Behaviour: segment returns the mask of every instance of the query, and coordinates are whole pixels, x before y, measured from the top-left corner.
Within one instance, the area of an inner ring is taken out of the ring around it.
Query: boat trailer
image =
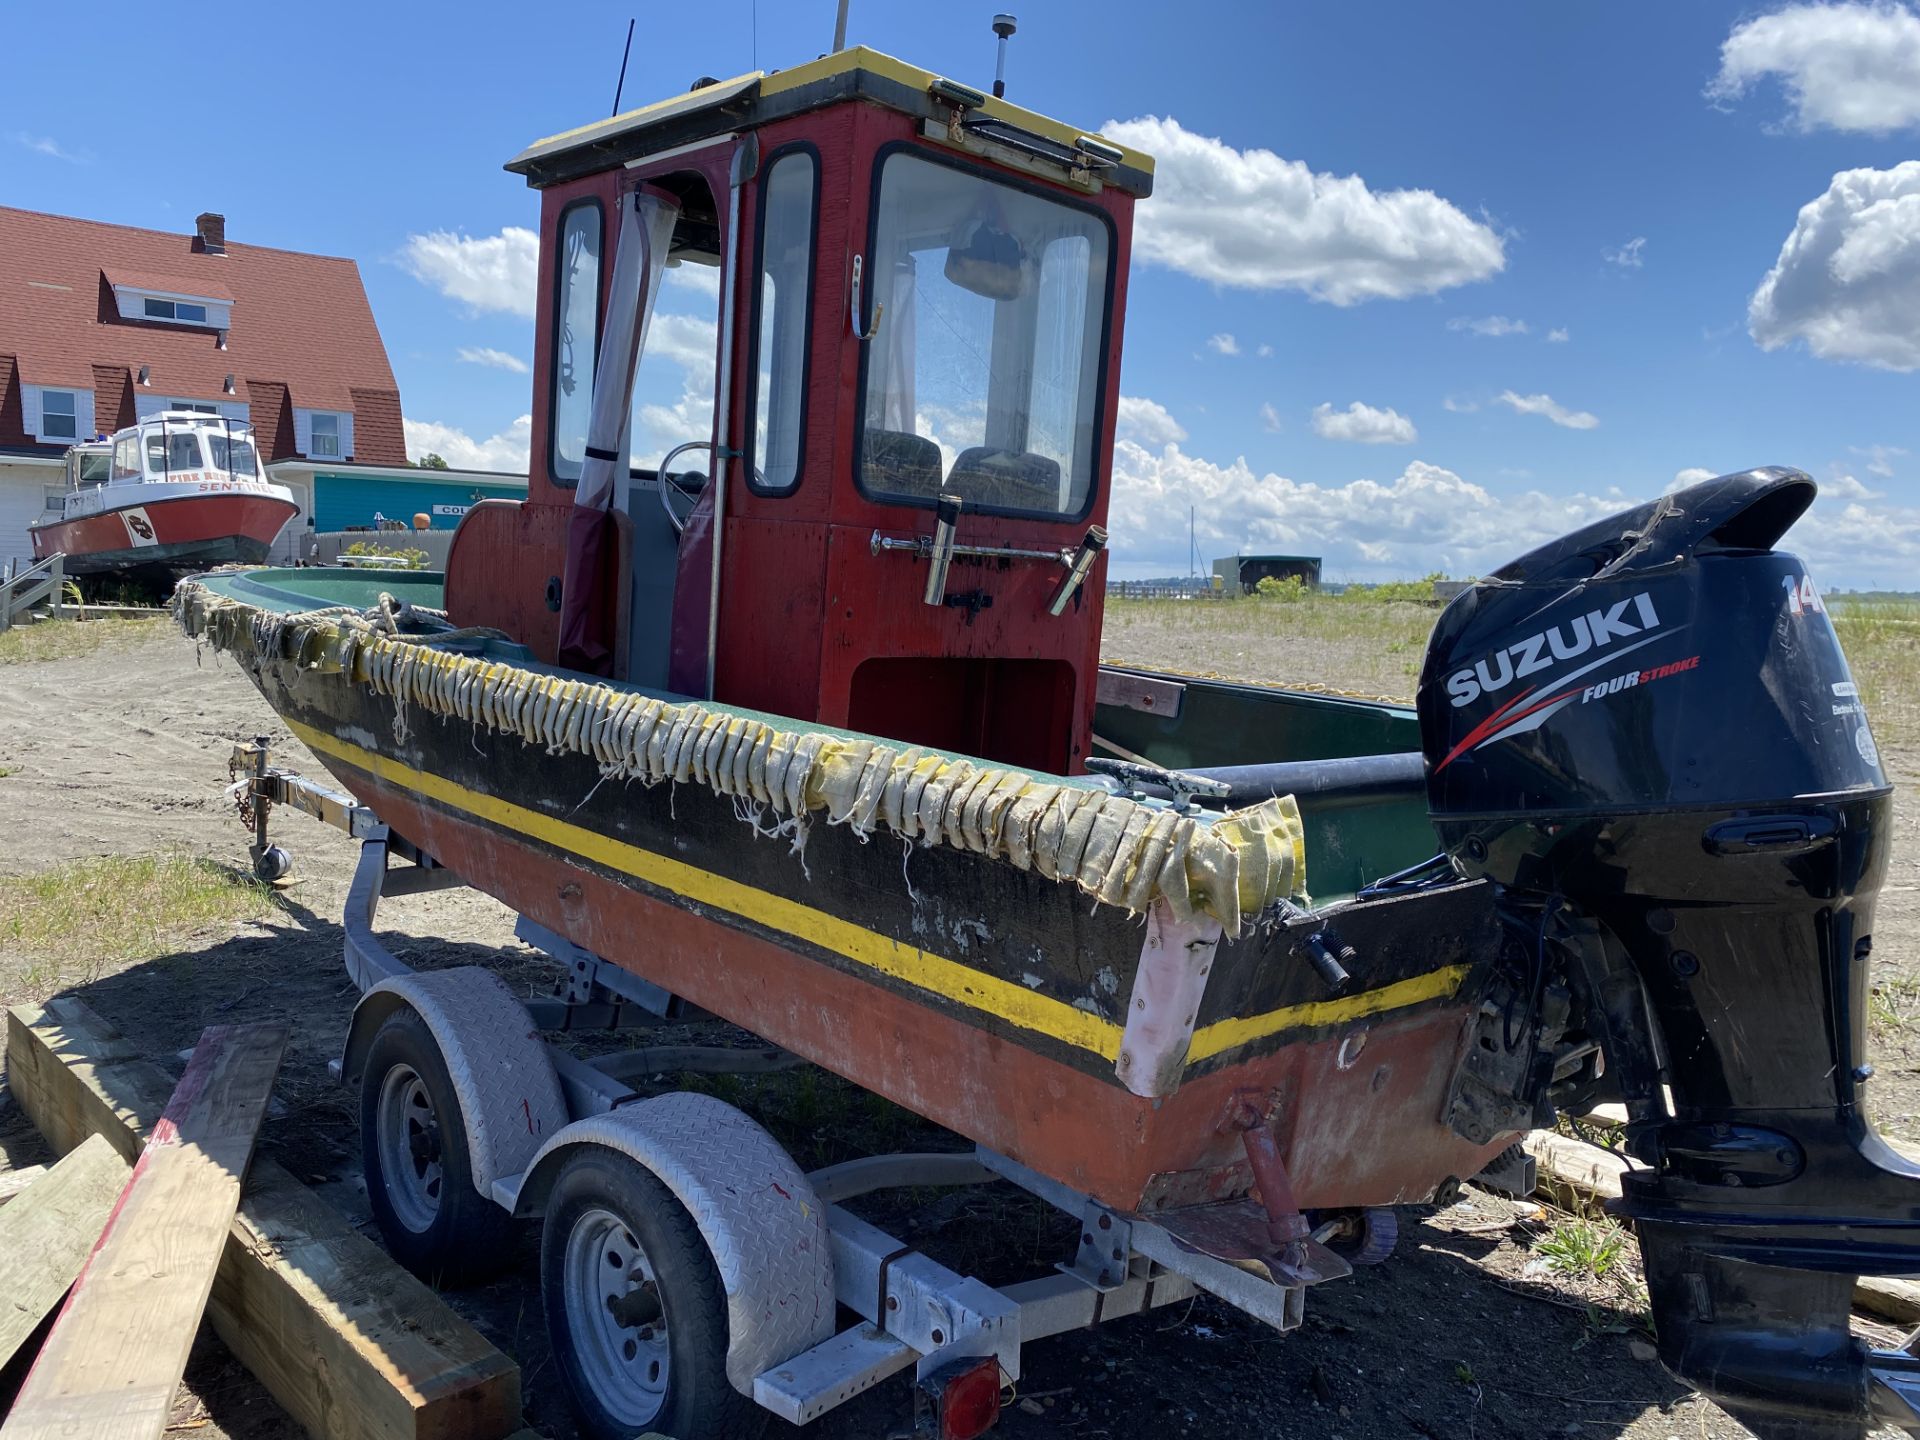
[[[1159,1225],[1119,1213],[988,1148],[869,1156],[804,1173],[756,1121],[718,1099],[691,1091],[644,1098],[627,1080],[661,1072],[756,1072],[804,1063],[778,1050],[708,1046],[644,1047],[585,1060],[541,1038],[541,1032],[622,1031],[708,1017],[633,972],[604,961],[524,916],[514,934],[566,968],[555,996],[517,999],[493,973],[473,965],[418,974],[380,942],[374,927],[382,898],[464,887],[464,882],[343,792],[273,763],[267,737],[232,749],[229,792],[252,833],[255,875],[271,883],[292,873],[292,856],[268,834],[274,806],[301,811],[347,833],[362,845],[343,916],[345,967],[361,993],[341,1057],[328,1067],[341,1083],[392,1087],[367,1062],[382,1029],[397,1016],[423,1022],[452,1087],[474,1191],[494,1213],[473,1214],[452,1238],[455,1250],[486,1241],[495,1221],[542,1216],[562,1157],[608,1146],[653,1168],[694,1215],[724,1282],[733,1331],[727,1367],[778,1354],[749,1375],[753,1403],[793,1423],[806,1423],[912,1365],[916,1416],[939,1436],[970,1437],[993,1423],[1004,1385],[1019,1381],[1024,1344],[1210,1294],[1284,1333],[1302,1323],[1305,1284],[1283,1285],[1186,1247]],[[973,1185],[1005,1180],[1079,1221],[1079,1245],[1052,1273],[998,1288],[957,1273],[846,1209],[846,1202],[885,1189]],[[363,1096],[375,1122],[361,1132],[369,1195],[389,1245],[414,1262],[393,1232],[443,1205],[461,1209],[462,1192],[439,1167],[455,1157],[425,1075],[416,1075],[410,1104],[433,1117],[411,1129],[385,1121],[381,1095]],[[794,1354],[778,1321],[790,1291],[812,1285],[814,1301],[845,1306],[861,1320]],[[1370,1212],[1355,1264],[1383,1261],[1393,1246],[1393,1211]],[[665,1343],[617,1313],[603,1328],[610,1346],[656,1343],[664,1386]],[[1482,1181],[1519,1195],[1532,1190],[1531,1158],[1493,1169]],[[426,1266],[430,1277],[467,1272],[457,1263]],[[1340,1222],[1328,1222],[1310,1237],[1324,1243]]]

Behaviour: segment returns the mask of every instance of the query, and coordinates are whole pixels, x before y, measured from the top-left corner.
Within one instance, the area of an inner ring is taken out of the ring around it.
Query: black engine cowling
[[[1811,1420],[1862,1434],[1881,1364],[1847,1334],[1851,1275],[1920,1271],[1920,1170],[1887,1148],[1864,1118],[1865,1016],[1873,900],[1887,869],[1891,795],[1860,698],[1819,594],[1799,559],[1771,548],[1814,500],[1815,484],[1799,471],[1769,468],[1712,479],[1593,525],[1528,554],[1468,589],[1445,611],[1430,642],[1418,699],[1432,819],[1457,870],[1491,878],[1584,981],[1588,1023],[1601,1039],[1609,1087],[1628,1104],[1630,1146],[1648,1167],[1629,1176],[1621,1211],[1633,1217],[1643,1246],[1663,1361],[1764,1431],[1795,1434]]]

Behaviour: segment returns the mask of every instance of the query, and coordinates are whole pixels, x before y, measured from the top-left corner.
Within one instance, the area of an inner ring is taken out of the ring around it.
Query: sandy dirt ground
[[[1396,1260],[1310,1294],[1303,1329],[1282,1337],[1207,1299],[1030,1346],[1018,1401],[1004,1413],[999,1434],[1045,1440],[1138,1436],[1287,1436],[1302,1440],[1574,1436],[1662,1440],[1747,1434],[1719,1410],[1667,1380],[1610,1284],[1575,1285],[1551,1275],[1531,1247],[1554,1221],[1532,1207],[1473,1191],[1447,1210],[1405,1214]],[[0,668],[0,799],[0,873],[86,856],[174,850],[244,865],[246,837],[222,797],[230,742],[270,734],[286,763],[319,773],[236,669],[161,629],[111,655]],[[298,857],[298,882],[284,892],[284,914],[270,921],[182,935],[162,953],[59,981],[170,1066],[207,1023],[277,1019],[294,1030],[262,1146],[371,1230],[360,1173],[355,1100],[327,1079],[355,995],[341,968],[338,922],[355,847],[337,832],[294,816],[278,832]],[[874,1216],[938,1257],[997,1283],[1044,1271],[1071,1240],[1047,1210],[1002,1186],[910,1200]],[[390,900],[380,912],[390,945],[416,965],[493,963],[529,995],[552,982],[544,961],[513,940],[508,912],[475,893]],[[536,1234],[531,1226],[503,1279],[447,1298],[523,1366],[529,1422],[553,1440],[575,1436],[546,1342],[535,1278]],[[275,1440],[298,1433],[251,1378],[204,1332],[176,1409],[181,1434]],[[1914,803],[1902,796],[1897,868],[1875,963],[1919,975],[1914,890],[1920,839]],[[818,1440],[863,1440],[902,1432],[909,1405],[907,1381],[896,1378],[805,1431]],[[1896,1023],[1880,1060],[1892,1127],[1913,1133],[1920,1052]],[[0,1164],[34,1163],[45,1151],[17,1108],[0,1102]],[[0,1001],[44,999],[18,990],[18,968],[0,963]],[[1920,781],[1906,753],[1899,779]],[[818,1122],[823,1153],[836,1139]]]

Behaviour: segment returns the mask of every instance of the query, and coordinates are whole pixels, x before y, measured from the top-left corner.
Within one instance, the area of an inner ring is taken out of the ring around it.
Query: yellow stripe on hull
[[[378,754],[289,718],[288,725],[308,747],[363,771],[384,782],[493,825],[548,844],[657,887],[828,950],[856,964],[985,1015],[1115,1062],[1124,1031],[1112,1021],[928,951],[900,942],[829,913],[491,795]],[[1355,995],[1285,1007],[1259,1015],[1221,1020],[1197,1030],[1188,1049],[1189,1064],[1292,1029],[1336,1024],[1456,994],[1469,967],[1453,965]]]

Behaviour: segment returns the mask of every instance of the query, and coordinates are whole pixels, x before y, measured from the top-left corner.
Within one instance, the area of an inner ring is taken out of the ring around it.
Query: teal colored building
[[[376,515],[410,524],[417,513],[429,514],[432,530],[453,529],[470,506],[483,498],[526,499],[526,480],[464,472],[417,471],[398,479],[384,473],[378,475],[356,471],[319,470],[314,473],[312,516],[317,531],[338,531],[374,525]]]
[[[527,493],[526,476],[487,471],[421,469],[406,467],[316,461],[304,458],[276,461],[267,467],[270,479],[289,488],[301,510],[274,545],[269,563],[289,563],[310,553],[312,534],[374,528],[379,517],[412,527],[415,515],[427,514],[432,531],[452,531],[472,505],[483,499],[525,500]]]

